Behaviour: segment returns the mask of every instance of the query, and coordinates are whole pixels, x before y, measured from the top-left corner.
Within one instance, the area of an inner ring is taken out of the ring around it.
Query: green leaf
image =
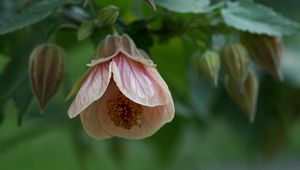
[[[42,1],[37,3],[23,12],[12,17],[7,21],[2,23],[0,26],[0,35],[6,34],[23,28],[29,26],[42,20],[48,17],[54,10],[62,5],[67,4],[76,4],[82,2],[79,0],[50,0],[46,1]]]
[[[5,40],[2,42],[8,42],[10,46],[13,45],[17,49],[10,53],[10,60],[3,71],[0,75],[0,115],[1,113],[1,109],[6,101],[12,99],[18,111],[18,122],[20,126],[22,119],[33,96],[29,85],[28,72],[28,62],[30,54],[32,50],[36,45],[42,43],[40,42],[45,42],[47,35],[46,33],[40,33],[39,36],[33,36],[36,35],[36,31],[29,31],[31,32],[26,31],[24,35],[22,31],[13,35],[20,38],[24,41],[10,42]],[[39,27],[46,31],[47,33],[49,28],[50,30],[49,24]],[[12,38],[10,35],[7,39]]]
[[[286,18],[272,10],[272,9],[261,5],[249,2],[228,2],[226,6],[221,11],[224,21],[227,25],[235,28],[242,31],[247,31],[253,33],[262,34],[266,34],[272,36],[276,36],[289,35],[295,33],[300,30],[299,24]]]
[[[207,12],[211,9],[209,7],[210,1],[208,0],[157,0],[156,3],[158,5],[167,9],[171,11],[182,13],[202,13]]]
[[[19,88],[16,90],[14,96],[13,94],[13,99],[16,107],[18,111],[18,125],[21,126],[23,118],[23,117],[26,113],[28,107],[30,103],[32,98],[33,98],[33,95],[30,88],[29,84],[29,80],[27,74],[25,77],[24,75],[23,81]]]
[[[1,102],[0,107],[0,114],[1,114],[1,107],[3,107],[3,103],[8,100],[12,97],[17,109],[18,109],[18,124],[20,125],[24,114],[25,114],[28,106],[33,96],[30,89],[29,84],[27,72],[27,64],[28,56],[29,56],[28,52],[24,52],[26,53],[23,55],[17,55],[17,57],[14,57],[12,61],[8,64],[4,71],[0,76],[0,81],[3,82],[0,86],[1,87],[0,102]],[[25,51],[23,50],[19,50],[23,52]],[[18,58],[20,56],[21,60]],[[1,119],[1,115],[0,115],[0,119]]]

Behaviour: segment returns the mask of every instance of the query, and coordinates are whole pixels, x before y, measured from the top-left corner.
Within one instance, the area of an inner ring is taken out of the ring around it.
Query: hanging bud
[[[156,9],[155,1],[153,0],[145,0],[145,2],[151,6],[155,11]]]
[[[108,5],[110,6],[105,7],[100,10],[100,16],[104,24],[111,25],[113,25],[116,21],[119,15],[119,8],[113,5]]]
[[[248,53],[246,49],[243,45],[237,43],[233,43],[231,44],[227,44],[220,50],[220,54],[222,67],[225,72],[235,84],[242,85],[245,81],[247,77],[248,68],[249,60]]]
[[[86,21],[84,22],[83,22],[78,31],[77,35],[77,39],[80,41],[81,41],[89,37],[94,31],[95,27],[92,21]]]
[[[226,78],[225,82],[225,86],[227,91],[229,95],[244,112],[247,116],[250,122],[254,122],[256,110],[257,101],[258,97],[259,85],[259,81],[257,77],[253,71],[249,69],[248,72],[247,78],[243,85],[243,90],[240,90],[239,86],[228,77]]]
[[[212,51],[207,51],[202,55],[204,56],[198,56],[200,55],[195,56],[195,59],[194,64],[197,70],[196,71],[201,75],[208,75],[216,87],[217,87],[219,71],[220,69],[220,60],[219,56],[216,52]]]
[[[280,80],[284,79],[280,71],[280,66],[281,60],[283,53],[283,44],[280,38],[279,37],[275,37],[264,35],[252,34],[248,33],[244,33],[241,37],[241,41],[245,44],[249,51],[250,55],[250,56],[255,62],[258,65],[279,80]]]
[[[54,44],[50,43],[46,43],[40,45],[35,48],[30,57],[29,64],[29,76],[33,92],[36,97],[39,104],[41,112],[43,112],[49,100],[53,97],[57,90],[63,77],[64,71],[64,54],[65,56],[64,50],[60,47]]]

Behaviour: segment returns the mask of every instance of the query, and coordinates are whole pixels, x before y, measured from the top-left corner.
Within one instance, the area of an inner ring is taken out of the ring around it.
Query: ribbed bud
[[[256,64],[278,79],[282,81],[283,77],[280,71],[280,65],[283,54],[283,44],[280,38],[279,37],[275,37],[264,35],[253,34],[247,33],[245,33],[241,35],[241,39],[243,43],[248,48],[250,55],[250,57],[254,60]]]
[[[239,86],[228,77],[225,80],[225,86],[227,91],[229,95],[235,102],[244,112],[247,116],[250,122],[254,122],[256,111],[257,102],[259,89],[259,81],[257,77],[253,71],[249,69],[248,72],[247,78],[243,85],[243,90],[241,90]]]
[[[113,25],[116,21],[119,15],[119,8],[113,5],[108,5],[110,6],[105,7],[100,10],[100,15],[101,19],[105,24],[109,25]]]
[[[77,35],[77,39],[80,41],[81,41],[89,37],[94,31],[95,27],[93,22],[91,21],[87,21],[83,22],[78,31]]]
[[[151,6],[155,11],[156,9],[155,1],[153,0],[145,0],[145,2]]]
[[[202,56],[196,55],[193,62],[194,68],[198,69],[195,71],[200,75],[209,75],[207,76],[211,79],[215,86],[217,86],[218,82],[218,78],[220,67],[220,59],[218,53],[217,53],[213,51],[206,51]]]
[[[29,64],[29,76],[33,92],[36,97],[39,104],[41,112],[43,112],[49,100],[54,96],[58,89],[64,74],[64,58],[65,54],[63,49],[55,44],[50,43],[46,43],[38,46],[34,49],[30,57]]]
[[[238,43],[233,43],[231,44],[226,44],[220,51],[221,62],[222,68],[224,71],[230,78],[236,84],[242,85],[245,81],[247,77],[248,72],[249,56],[247,51],[245,47],[242,45]]]

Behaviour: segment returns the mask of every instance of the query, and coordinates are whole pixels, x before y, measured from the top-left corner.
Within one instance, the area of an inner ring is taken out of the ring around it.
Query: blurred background
[[[169,85],[175,100],[176,110],[176,118],[151,137],[143,140],[135,141],[117,138],[102,141],[98,141],[91,138],[83,131],[79,118],[70,120],[66,114],[70,103],[64,100],[72,85],[85,69],[85,64],[89,62],[94,54],[95,48],[93,40],[87,39],[77,43],[76,31],[62,31],[57,36],[57,43],[65,48],[67,55],[67,69],[64,81],[57,94],[50,102],[44,114],[40,114],[36,100],[30,100],[30,104],[26,111],[21,111],[23,102],[15,103],[12,99],[3,101],[0,96],[2,121],[0,128],[0,169],[15,170],[21,169],[26,170],[64,170],[68,169],[77,170],[116,170],[120,169],[125,170],[173,170],[177,169],[202,170],[298,170],[300,166],[300,123],[299,119],[300,111],[300,34],[284,38],[285,50],[281,68],[285,78],[284,82],[280,82],[265,73],[258,74],[261,80],[256,121],[251,125],[237,106],[231,101],[223,87],[214,88],[208,79],[198,79],[191,70],[190,62],[191,50],[179,37],[174,37],[163,43],[158,39],[154,39],[149,51],[161,74]],[[6,66],[10,63],[12,70],[8,77],[0,79],[0,93],[7,93],[10,80],[23,85],[17,90],[19,99],[26,96],[22,90],[28,87],[27,79],[16,74],[21,67],[26,67],[28,60],[21,57],[30,54],[31,49],[26,49],[21,45],[31,41],[28,33],[33,29],[38,32],[44,32],[37,26],[33,28],[26,28],[12,34],[0,36],[0,74],[7,71]],[[100,0],[96,2],[101,5],[115,4],[121,8],[121,16],[127,21],[135,20],[139,17],[149,17],[153,11],[140,0],[125,1],[115,0]],[[271,7],[283,15],[300,22],[299,0],[259,0],[258,2]],[[0,7],[3,17],[9,17],[9,13]],[[11,55],[17,59],[15,63],[11,63]],[[16,1],[12,1],[8,4],[18,3]]]

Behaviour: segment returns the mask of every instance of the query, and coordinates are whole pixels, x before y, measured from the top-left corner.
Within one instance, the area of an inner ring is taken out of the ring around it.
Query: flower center
[[[139,118],[142,111],[142,106],[136,103],[135,103],[126,97],[122,94],[118,94],[107,102],[108,114],[110,118],[116,126],[119,126],[124,128],[125,129],[130,129],[134,126],[136,125],[140,126],[139,122]]]

